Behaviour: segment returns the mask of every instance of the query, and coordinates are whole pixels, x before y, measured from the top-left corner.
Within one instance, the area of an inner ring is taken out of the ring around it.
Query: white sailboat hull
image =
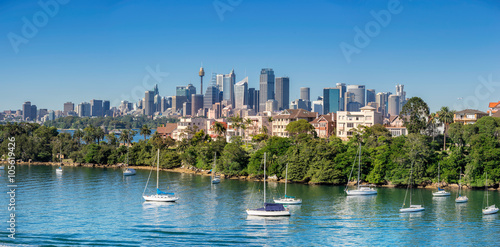
[[[373,189],[369,188],[371,189],[366,189],[350,190],[346,190],[346,192],[348,196],[357,196],[372,195],[376,195],[377,193],[377,191]]]
[[[248,209],[247,211],[246,209],[247,214],[251,216],[271,217],[288,216],[290,216],[291,215],[289,211],[290,210],[280,211],[272,211],[256,210],[252,210]]]
[[[466,196],[460,196],[458,197],[457,197],[455,201],[457,202],[455,203],[464,203],[468,201],[468,197]]]
[[[423,211],[426,209],[420,205],[410,205],[410,207],[406,208],[401,208],[400,211],[401,213],[405,213],[418,212]]]
[[[56,173],[62,173],[63,171],[63,170],[58,168],[57,170],[56,168]]]
[[[213,178],[211,182],[213,183],[211,184],[217,184],[221,182],[221,179],[218,177],[214,177],[216,178]]]
[[[165,202],[174,202],[180,198],[166,195],[154,195],[146,196],[146,195],[142,197],[147,201]]]
[[[127,168],[123,173],[124,176],[128,176],[135,175],[136,173],[135,169]]]
[[[280,198],[278,199],[274,199],[274,202],[280,204],[289,204],[287,205],[301,204],[302,202],[302,200],[301,199],[289,198]]]
[[[438,192],[433,192],[433,196],[439,197],[450,196],[451,194],[450,192],[442,191],[436,191]]]
[[[492,206],[486,207],[486,208],[482,210],[483,214],[487,215],[492,214],[494,214],[498,212],[499,211],[499,207],[498,209],[495,205],[490,205]]]

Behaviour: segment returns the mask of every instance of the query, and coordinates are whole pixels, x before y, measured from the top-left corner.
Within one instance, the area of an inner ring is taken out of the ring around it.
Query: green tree
[[[438,112],[437,113],[439,121],[443,124],[444,124],[444,137],[443,150],[446,150],[446,142],[447,132],[450,124],[453,123],[454,120],[453,120],[455,112],[456,111],[450,111],[448,107],[444,106],[446,107],[442,107],[440,111]]]
[[[146,141],[146,137],[151,135],[151,130],[146,124],[142,126],[140,130],[140,134],[144,136],[144,141]]]
[[[403,118],[405,122],[404,123],[405,127],[407,128],[409,133],[421,133],[427,126],[427,119],[430,111],[428,105],[421,98],[417,97],[412,97],[406,102],[401,111],[399,115],[408,116],[409,120]]]

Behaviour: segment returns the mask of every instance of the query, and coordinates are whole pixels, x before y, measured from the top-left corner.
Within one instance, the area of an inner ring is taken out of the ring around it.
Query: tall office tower
[[[300,99],[304,100],[305,101],[310,101],[310,88],[308,87],[301,87],[300,90]]]
[[[91,116],[91,104],[87,102],[83,102],[79,104],[78,104],[77,108],[78,112],[78,116],[81,117],[87,117]]]
[[[203,67],[201,67],[199,72],[200,80],[200,94],[204,93],[203,92],[203,77],[205,74]]]
[[[388,98],[388,114],[391,116],[395,116],[399,115],[401,109],[399,108],[400,106],[400,96],[396,95],[390,95]]]
[[[370,103],[371,102],[376,102],[375,95],[376,95],[375,93],[375,89],[367,89],[366,92],[366,104]]]
[[[312,101],[312,112],[316,112],[320,115],[324,114],[323,111],[324,104],[323,106],[323,104],[324,102],[322,98],[318,97],[318,100],[314,101]]]
[[[183,109],[183,104],[188,101],[187,98],[187,96],[172,96],[172,112],[178,112],[178,111]]]
[[[152,111],[157,112],[161,112],[161,105],[162,97],[158,94],[157,93],[154,97],[154,105],[153,109],[155,109]]]
[[[204,98],[202,94],[194,94],[193,96],[192,94],[191,111],[191,116],[196,116],[198,112],[199,109],[203,109],[204,102]]]
[[[378,106],[378,112],[382,113],[382,116],[385,117],[387,116],[386,106],[387,104],[387,100],[388,96],[387,93],[386,93],[381,92],[376,94],[375,101]]]
[[[219,102],[219,91],[217,86],[215,85],[217,84],[212,84],[207,87],[206,92],[204,98],[204,108],[209,109],[211,109],[213,104]]]
[[[339,89],[340,100],[339,107],[339,111],[345,111],[346,109],[345,95],[346,93],[347,92],[345,83],[336,83],[336,88]],[[326,112],[325,112],[326,114],[328,113]]]
[[[168,96],[165,97],[167,102],[167,108],[166,106],[165,110],[172,107],[172,97],[170,96],[166,97]]]
[[[91,116],[103,117],[103,104],[102,100],[96,100],[94,99],[90,101],[91,107]]]
[[[66,116],[69,112],[74,111],[74,103],[70,102],[66,102],[65,104],[64,102],[64,106],[63,111]]]
[[[191,102],[187,101],[189,102],[185,102],[183,103],[182,112],[182,116],[187,117],[185,116],[190,116],[191,114]]]
[[[230,73],[230,74],[223,75],[223,88],[222,93],[223,91],[223,96],[222,100],[227,100],[225,101],[229,102],[228,104],[232,106],[233,110],[234,108],[234,91],[235,77],[234,68]]]
[[[168,102],[167,97],[161,97],[160,104],[160,108],[157,110],[160,112],[164,112],[169,108],[168,106]]]
[[[274,112],[278,110],[278,102],[275,100],[268,100],[266,103],[266,111]]]
[[[253,99],[254,104],[254,108],[252,109],[254,109],[256,113],[260,112],[260,90],[254,90]]]
[[[347,90],[350,94],[350,98],[351,98],[347,106],[349,112],[350,111],[358,111],[361,107],[365,106],[365,86],[363,85],[347,85]]]
[[[290,109],[301,109],[308,110],[309,107],[308,102],[310,101],[305,101],[302,99],[297,99],[293,101],[292,101],[290,105]]]
[[[337,88],[324,88],[323,91],[323,114],[327,114],[332,112],[335,113],[340,110],[341,103],[340,92],[341,89]]]
[[[248,77],[247,77],[242,80],[234,85],[235,97],[234,95],[235,100],[235,104],[234,105],[235,109],[243,109],[243,105],[248,105],[248,97],[249,99],[248,92]]]
[[[404,105],[405,103],[406,105],[406,92],[404,90],[404,85],[398,84],[396,86],[396,95],[399,96],[400,108],[399,107],[400,111]]]
[[[187,93],[187,97],[189,102],[190,101],[191,103],[192,98],[190,97],[194,94],[196,94],[196,86],[195,88],[192,84],[188,84],[188,86],[186,87]]]
[[[153,87],[153,92],[155,96],[158,95],[159,95],[158,84],[155,84],[154,89]]]
[[[55,120],[56,116],[55,117],[55,112],[52,110],[48,112],[49,116],[48,115],[48,120],[51,121]]]
[[[255,92],[255,88],[249,88],[248,91],[248,105],[249,109],[254,109],[255,107],[254,96]]]
[[[32,117],[31,110],[31,103],[29,100],[22,105],[22,119],[27,121],[30,120],[34,120],[30,118]]]
[[[37,106],[35,105],[31,105],[31,118],[29,118],[33,121],[36,121],[37,119]]]
[[[144,110],[144,114],[148,116],[152,116],[154,113],[154,91],[145,91],[145,95],[143,108]]]
[[[260,93],[259,110],[262,111],[266,110],[266,104],[267,100],[274,99],[274,89],[275,77],[274,72],[271,68],[265,68],[261,70],[260,77]]]
[[[110,101],[106,100],[104,100],[102,104],[103,110],[103,115],[112,116],[110,110]]]
[[[280,77],[276,78],[276,87],[275,98],[278,103],[278,110],[290,109],[289,108],[289,78],[287,77]]]
[[[188,97],[188,91],[186,87],[184,86],[177,86],[176,89],[176,96],[183,96]]]
[[[221,93],[223,91],[223,87],[224,75],[222,74],[217,74],[216,77],[216,84],[218,88],[218,89]]]
[[[38,118],[42,118],[44,116],[48,114],[48,110],[46,109],[39,109],[37,114],[38,116]]]

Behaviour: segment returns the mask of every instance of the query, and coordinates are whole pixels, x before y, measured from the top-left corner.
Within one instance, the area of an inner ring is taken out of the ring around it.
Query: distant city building
[[[273,100],[274,98],[275,78],[274,71],[269,68],[265,68],[261,70],[260,77],[260,98],[259,105],[260,111],[264,111],[266,108],[266,102],[269,100]]]
[[[204,108],[208,109],[212,108],[213,104],[214,104],[220,101],[219,96],[219,91],[218,87],[214,84],[207,86],[206,92],[204,96]]]
[[[268,100],[266,103],[266,111],[273,112],[277,111],[278,109],[278,102],[275,100]]]
[[[293,101],[292,101],[290,105],[290,109],[299,109],[308,110],[309,108],[308,104],[309,102],[310,101],[305,101],[302,99],[297,99]]]
[[[336,83],[336,88],[339,89],[339,108],[337,108],[341,111],[345,111],[346,109],[346,95],[347,91],[345,83]],[[325,111],[326,115],[328,112]]]
[[[347,111],[357,111],[366,104],[365,99],[365,86],[363,85],[347,85],[347,90],[350,94],[350,99],[347,106]]]
[[[321,115],[323,114],[324,103],[323,98],[324,97],[318,97],[318,100],[314,101],[312,101],[312,112],[315,112]]]
[[[36,121],[37,117],[36,118],[37,113],[37,109],[36,105],[31,105],[31,103],[29,100],[22,105],[22,116],[23,120],[28,121]]]
[[[302,99],[304,101],[310,101],[310,88],[308,87],[301,87],[300,90],[300,99]]]
[[[243,109],[243,106],[248,105],[248,97],[249,99],[248,90],[248,76],[241,81],[235,84],[234,86],[235,96],[234,95],[235,101],[235,109]]]
[[[401,111],[402,107],[406,104],[406,92],[404,90],[404,85],[398,84],[396,86],[396,95],[400,96],[399,97],[399,108]]]
[[[388,98],[388,115],[391,116],[395,116],[399,115],[400,111],[401,111],[400,106],[400,96],[396,95],[390,95]]]
[[[253,98],[252,102],[253,100],[253,108],[257,114],[257,112],[260,112],[260,90],[254,90],[253,97],[252,96],[252,95],[249,96]]]
[[[103,108],[103,115],[107,115],[110,116],[112,115],[110,111],[110,101],[106,100],[104,100],[102,104]]]
[[[275,98],[278,103],[278,110],[290,109],[289,108],[289,78],[287,77],[280,77],[276,78],[276,87]]]
[[[187,96],[172,96],[172,112],[175,112],[182,111],[184,102],[187,102]]]
[[[223,100],[227,100],[232,107],[234,108],[234,93],[235,75],[234,70],[233,70],[228,74],[223,76]]]
[[[367,89],[366,92],[366,104],[370,103],[371,102],[376,102],[375,93],[375,89]]]
[[[387,105],[389,93],[381,92],[376,94],[375,101],[378,106],[378,107],[377,111],[382,113],[382,116],[387,117],[387,113],[388,107]]]
[[[66,116],[69,112],[76,110],[74,108],[74,103],[70,102],[65,102],[67,103],[64,103],[63,111]]]
[[[83,102],[79,104],[78,103],[77,109],[79,118],[80,117],[90,117],[91,115],[91,104],[87,102]]]
[[[192,99],[191,96],[195,94],[196,94],[196,86],[195,88],[192,84],[188,84],[187,88],[186,86],[187,94],[187,98],[189,102],[190,100],[190,103]]]
[[[323,91],[323,114],[335,113],[340,110],[341,106],[341,100],[340,93],[341,89],[337,88],[324,88]]]
[[[190,116],[196,116],[199,110],[202,109],[203,109],[204,102],[203,95],[199,94],[194,94],[193,96],[192,94],[191,112]]]
[[[200,94],[203,94],[203,78],[205,74],[203,67],[201,67],[199,72],[200,80]]]
[[[102,100],[96,100],[94,99],[90,101],[91,107],[91,116],[102,117],[103,115],[103,104]]]
[[[153,115],[155,111],[154,106],[154,91],[145,91],[144,105],[143,106],[144,111],[144,115],[151,116]]]
[[[174,96],[185,96],[187,99],[188,95],[188,91],[186,87],[184,86],[176,86],[176,95]]]
[[[188,101],[183,103],[182,114],[183,117],[190,116],[191,116],[191,111],[192,105],[191,107],[191,102]]]
[[[248,105],[249,109],[255,109],[255,101],[254,101],[255,88],[249,88],[248,91]],[[258,105],[258,102],[257,103]]]

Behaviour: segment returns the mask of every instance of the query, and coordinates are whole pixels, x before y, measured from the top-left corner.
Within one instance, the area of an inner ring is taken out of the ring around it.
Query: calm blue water
[[[140,130],[138,129],[132,129],[134,130],[138,133],[135,135],[134,136],[132,142],[137,142],[140,140],[144,140],[144,136],[140,134]],[[58,129],[59,132],[65,133],[69,133],[72,135],[73,135],[75,130],[62,129]],[[146,139],[149,139],[153,133],[154,134],[156,131],[156,129],[151,129],[151,135],[146,137]],[[104,141],[108,140],[107,139],[105,136]],[[116,137],[119,138],[119,136],[117,133]]]
[[[341,186],[311,186],[295,184],[288,185],[289,194],[303,198],[302,206],[289,206],[293,216],[286,218],[271,219],[261,218],[248,218],[244,209],[255,207],[261,198],[259,191],[261,183],[232,180],[223,180],[219,185],[210,185],[210,177],[166,172],[161,172],[160,185],[161,189],[175,192],[181,199],[176,203],[145,203],[141,196],[150,171],[138,170],[136,176],[123,177],[120,169],[64,167],[64,174],[56,175],[55,167],[41,166],[17,166],[17,229],[16,240],[7,238],[8,203],[6,171],[1,171],[0,202],[4,204],[0,209],[1,226],[0,243],[11,244],[71,246],[80,245],[127,246],[211,245],[288,246],[359,245],[365,246],[413,245],[443,245],[498,246],[500,233],[500,215],[483,216],[480,211],[483,206],[484,191],[467,191],[470,201],[466,204],[455,204],[456,190],[447,198],[432,198],[432,190],[417,190],[415,199],[422,197],[426,209],[423,213],[401,214],[397,211],[403,203],[405,189],[378,188],[379,195],[370,197],[346,197]],[[278,191],[283,191],[283,184],[270,183],[268,189],[271,197],[278,195]],[[499,191],[490,191],[490,201],[500,205]],[[154,188],[156,181],[153,171],[150,189]]]

